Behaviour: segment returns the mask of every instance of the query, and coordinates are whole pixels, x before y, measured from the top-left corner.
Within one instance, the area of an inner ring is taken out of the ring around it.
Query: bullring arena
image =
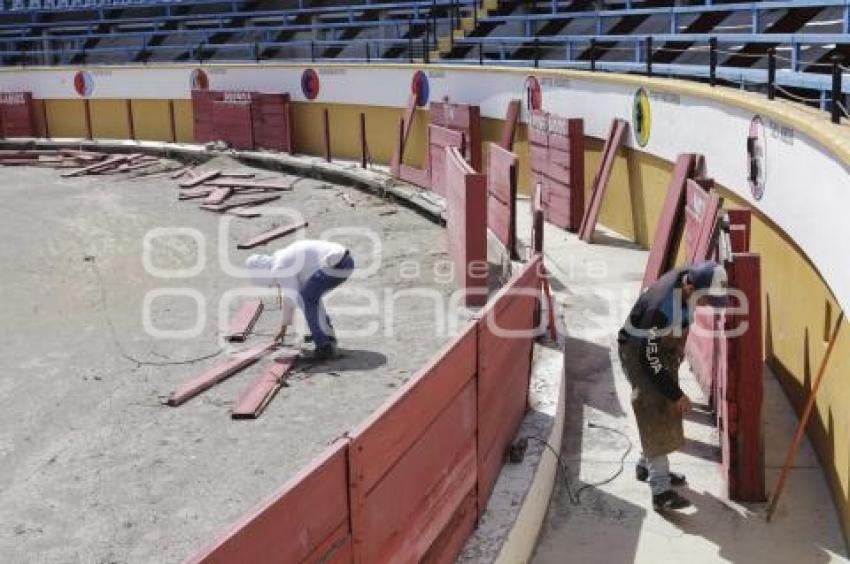
[[[848,390],[850,275],[847,176],[850,148],[844,93],[845,68],[837,60],[807,59],[815,48],[840,51],[850,43],[846,2],[766,2],[722,8],[729,24],[751,14],[758,30],[730,55],[732,37],[709,40],[698,28],[720,9],[710,3],[530,3],[399,3],[380,8],[304,2],[270,7],[173,2],[159,15],[119,20],[147,7],[69,7],[110,32],[87,27],[79,50],[21,49],[8,42],[0,75],[0,261],[3,283],[0,311],[7,328],[0,352],[0,561],[13,563],[518,562],[844,562],[850,530],[850,396]],[[634,471],[642,449],[616,336],[636,300],[668,271],[710,260],[728,272],[729,307],[696,306],[677,379],[694,407],[684,415],[684,445],[670,456],[673,469],[687,474],[685,511],[661,511]],[[279,343],[283,304],[276,291],[258,286],[244,267],[247,257],[310,239],[338,242],[355,258],[353,275],[325,299],[338,339],[332,358],[311,358],[302,314]],[[62,26],[51,5],[6,7],[7,28]],[[277,42],[246,39],[232,29],[244,14],[284,18]],[[184,58],[172,40],[208,18],[219,27]],[[610,29],[546,31],[546,18],[615,22]],[[806,22],[832,19],[844,17],[842,32],[803,35]],[[678,38],[648,25],[661,17],[686,22],[688,37]],[[143,18],[159,21],[138,54],[129,42]],[[386,38],[395,14],[409,12],[405,37]],[[763,34],[803,21],[762,51]],[[786,42],[794,52],[791,70],[776,72]],[[674,65],[676,49],[700,58]],[[644,28],[625,25],[645,15]]]

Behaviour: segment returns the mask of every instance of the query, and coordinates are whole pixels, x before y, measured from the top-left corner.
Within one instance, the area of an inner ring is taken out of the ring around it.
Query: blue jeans
[[[335,267],[319,270],[310,277],[300,292],[305,318],[316,347],[324,345],[330,341],[333,334],[333,328],[323,303],[323,295],[340,285],[349,278],[354,268],[354,262],[350,254],[346,255]]]
[[[671,479],[669,471],[669,461],[667,456],[663,455],[652,458],[647,458],[642,454],[637,465],[647,469],[649,473],[649,477],[648,481],[653,495],[658,495],[671,489]]]

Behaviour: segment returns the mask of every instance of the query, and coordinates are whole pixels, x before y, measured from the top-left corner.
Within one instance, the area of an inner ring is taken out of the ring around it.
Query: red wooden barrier
[[[603,149],[602,158],[592,186],[590,201],[586,209],[580,225],[579,232],[581,239],[586,242],[591,241],[602,205],[616,154],[623,140],[627,124],[624,120],[615,119],[612,124]]]
[[[486,210],[486,175],[476,173],[464,159],[457,148],[451,147],[446,150],[447,222],[449,254],[453,262],[455,279],[458,289],[465,292],[465,303],[470,306],[483,305],[487,299],[488,268],[486,234],[487,225]]]
[[[292,152],[292,129],[289,94],[262,94],[257,92],[192,90],[192,97],[194,124],[194,138],[196,142],[203,143],[220,140],[227,142],[237,149],[251,149],[258,147],[281,151]]]
[[[686,183],[686,213],[685,228],[686,260],[687,264],[692,264],[710,259],[715,254],[718,217],[722,204],[722,199],[714,192],[710,190],[713,185],[712,181],[703,179],[698,181],[688,179]]]
[[[499,473],[506,449],[513,440],[527,408],[527,394],[531,369],[533,338],[535,331],[535,313],[538,309],[542,274],[542,256],[537,254],[487,305],[477,316],[478,322],[478,491],[479,507],[485,507]]]
[[[724,458],[724,467],[728,472],[729,496],[733,500],[757,502],[765,500],[764,473],[764,449],[761,411],[763,398],[763,352],[761,322],[760,256],[748,253],[735,253],[731,261],[726,263],[730,287],[736,289],[746,297],[746,307],[742,311],[734,301],[726,316],[727,346],[725,381],[721,389],[722,395],[718,399],[724,403],[721,413],[725,416],[722,427],[721,438],[724,453],[728,453],[728,458]],[[736,330],[740,334],[729,333]]]
[[[34,118],[34,104],[31,92],[2,92],[0,96],[0,132],[4,138],[19,137],[36,137]]]
[[[696,154],[682,154],[678,156],[673,170],[651,247],[643,280],[643,289],[649,287],[665,272],[671,268],[681,236],[682,226],[682,212],[685,204],[686,186],[686,180],[692,177],[696,163]]]
[[[476,488],[476,417],[477,327],[473,322],[451,343],[352,435],[350,459],[354,561],[366,564],[420,562],[427,554],[432,560],[453,561],[462,542],[474,527],[477,511],[470,511],[470,498],[474,499]]]
[[[560,227],[573,231],[578,230],[584,211],[584,143],[583,120],[563,118],[555,114],[539,111],[532,111],[529,121],[529,147],[532,183],[541,185],[542,190],[541,197],[546,220]]]
[[[495,237],[504,245],[512,259],[518,259],[516,248],[516,205],[517,183],[517,166],[518,160],[515,154],[491,142],[489,149],[487,171],[487,223],[488,227]]]
[[[290,121],[290,111],[291,101],[288,93],[276,94],[259,93],[255,95],[252,111],[255,147],[274,151],[292,153],[292,129]]]
[[[736,210],[727,210],[730,226],[730,241],[733,253],[747,253],[750,249],[751,215],[750,210],[738,209]]]
[[[348,496],[348,441],[338,441],[327,451],[283,486],[274,496],[189,560],[190,563],[218,564],[279,562],[283,563],[352,562]]]
[[[482,171],[482,148],[480,126],[480,110],[478,106],[459,104],[454,104],[447,102],[432,102],[429,107],[431,124],[463,133],[467,143],[463,153],[464,158],[476,172]]]
[[[448,197],[448,189],[446,177],[446,162],[447,148],[454,147],[458,149],[459,154],[463,154],[467,143],[464,133],[439,126],[429,125],[428,131],[429,135],[429,154],[430,188],[435,193],[444,197]]]

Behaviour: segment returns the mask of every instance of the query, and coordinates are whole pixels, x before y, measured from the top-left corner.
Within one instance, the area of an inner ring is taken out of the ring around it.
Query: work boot
[[[687,483],[685,475],[674,472],[669,472],[672,486],[678,487],[683,486]],[[637,465],[635,467],[636,479],[642,482],[646,482],[649,477],[649,471],[645,466]]]
[[[306,343],[313,343],[314,340],[312,335],[310,334],[305,334],[303,338],[303,342]],[[334,336],[332,335],[328,337],[330,341],[336,344],[337,340],[338,339]]]
[[[656,511],[675,510],[683,509],[691,506],[690,501],[683,497],[673,490],[669,490],[659,494],[652,496],[653,509]]]

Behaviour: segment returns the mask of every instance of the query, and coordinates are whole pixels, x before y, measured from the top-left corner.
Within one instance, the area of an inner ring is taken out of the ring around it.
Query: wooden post
[[[136,139],[134,125],[133,113],[132,106],[132,100],[127,98],[126,103],[127,121],[128,123],[129,137],[132,141]]]
[[[817,394],[841,327],[844,320],[844,311],[839,316],[815,378],[812,385],[810,394],[801,417],[794,437],[787,453],[785,461],[777,483],[775,487],[767,510],[766,519],[769,522],[775,510],[797,452],[801,442],[815,403]]]
[[[91,117],[90,100],[85,98],[84,103],[85,122],[86,132],[86,139],[92,139],[92,121]]]
[[[176,125],[174,105],[174,101],[169,98],[169,112],[170,132],[171,142],[176,144]]]
[[[361,168],[367,168],[367,164],[368,150],[366,134],[366,124],[365,113],[361,112],[359,116],[360,132],[361,154]]]
[[[44,129],[44,138],[50,138],[50,134],[48,116],[47,104],[47,100],[43,98],[42,102],[42,106]]]
[[[331,162],[331,146],[330,139],[329,116],[329,111],[326,107],[323,111],[323,123],[324,145],[324,149],[325,159],[327,162]]]

